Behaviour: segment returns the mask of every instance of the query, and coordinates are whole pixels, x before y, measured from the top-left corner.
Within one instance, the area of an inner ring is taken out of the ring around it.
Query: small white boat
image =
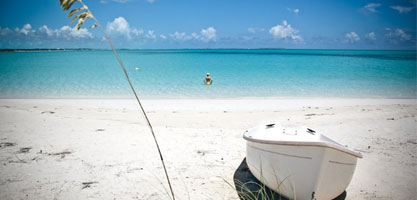
[[[357,158],[362,158],[361,154],[344,145],[333,140],[311,129],[307,128],[291,129],[293,128],[284,128],[277,124],[269,124],[256,127],[246,131],[243,136],[247,142],[246,161],[250,170],[255,177],[271,189],[291,199],[310,200],[329,200],[335,198],[345,191],[351,180],[357,163]]]

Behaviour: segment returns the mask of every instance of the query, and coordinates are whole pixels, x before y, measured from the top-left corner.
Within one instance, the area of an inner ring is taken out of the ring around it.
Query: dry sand
[[[417,145],[416,124],[416,100],[388,99],[267,99],[183,100],[147,100],[143,102],[159,140],[176,195],[180,199],[237,199],[237,194],[225,181],[232,183],[233,173],[245,156],[245,142],[242,138],[242,134],[246,129],[268,121],[274,121],[289,126],[308,126],[352,147],[363,154],[364,158],[359,160],[352,182],[347,189],[348,199],[416,199],[416,149]],[[149,130],[134,100],[62,100],[28,99],[24,100],[2,99],[0,105],[0,199],[169,199],[165,179],[157,151]]]

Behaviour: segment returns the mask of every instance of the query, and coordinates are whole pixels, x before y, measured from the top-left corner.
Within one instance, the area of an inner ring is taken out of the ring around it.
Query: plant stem
[[[110,45],[115,56],[119,64],[122,69],[127,80],[133,93],[134,93],[135,97],[146,120],[151,132],[158,151],[163,167],[167,180],[173,200],[175,200],[175,198],[174,193],[172,188],[167,170],[165,164],[159,145],[157,140],[152,126],[149,119],[148,118],[139,98],[131,82],[127,72],[121,59],[118,54],[109,37],[106,33],[105,31],[93,14],[93,18],[97,25],[100,29],[109,45]],[[80,0],[80,3],[84,6],[86,5]],[[88,10],[92,13],[88,8],[86,9]]]

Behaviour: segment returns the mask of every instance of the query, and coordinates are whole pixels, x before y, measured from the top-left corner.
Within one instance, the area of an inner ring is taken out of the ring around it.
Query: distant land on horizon
[[[336,49],[338,48],[332,49],[324,49],[294,48],[145,48],[141,49],[127,48],[121,48],[116,50],[137,50],[141,51],[156,50],[338,50],[361,51],[417,51],[416,49],[412,50],[400,49]],[[0,48],[0,52],[8,52],[31,51],[79,51],[100,50],[111,51],[111,49],[109,48],[19,48],[15,49],[5,48]]]

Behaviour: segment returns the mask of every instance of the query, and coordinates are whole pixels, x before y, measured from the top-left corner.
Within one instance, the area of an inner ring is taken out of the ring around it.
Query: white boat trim
[[[352,150],[347,149],[335,144],[330,143],[326,142],[319,142],[301,141],[303,142],[295,141],[275,141],[258,139],[254,139],[250,137],[246,137],[246,135],[242,135],[245,140],[257,143],[266,144],[280,145],[299,146],[312,146],[330,148],[346,153],[359,158],[363,158],[361,154]]]
[[[347,163],[335,161],[330,160],[327,162],[334,164],[348,165],[355,165],[357,164],[351,163]]]
[[[282,153],[277,152],[273,151],[271,151],[255,147],[255,146],[247,144],[249,146],[255,149],[266,152],[270,153],[279,154],[277,155],[282,155],[290,157],[293,157],[305,159],[312,159],[311,157],[307,157],[294,155]]]

